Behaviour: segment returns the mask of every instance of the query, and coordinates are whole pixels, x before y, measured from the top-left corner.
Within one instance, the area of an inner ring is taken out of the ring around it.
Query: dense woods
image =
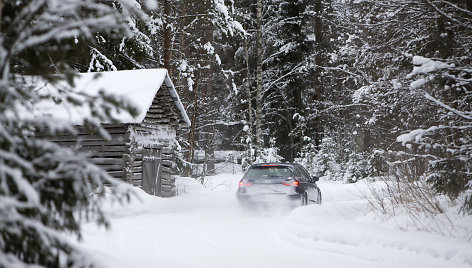
[[[0,72],[2,76],[0,92],[0,162],[1,196],[12,196],[24,203],[8,203],[8,209],[16,211],[14,215],[40,219],[45,226],[62,226],[57,229],[78,232],[77,222],[62,221],[60,196],[53,196],[48,208],[59,213],[48,220],[43,204],[50,201],[32,199],[18,186],[24,179],[32,183],[43,173],[33,172],[33,168],[50,169],[35,163],[36,159],[46,158],[67,181],[74,172],[59,165],[65,160],[53,156],[63,149],[27,138],[33,126],[53,131],[56,127],[47,122],[19,121],[14,102],[25,103],[37,97],[22,86],[16,75],[36,75],[166,67],[184,103],[192,125],[180,133],[182,171],[195,161],[195,152],[203,150],[207,159],[212,159],[215,150],[245,150],[244,162],[264,161],[270,149],[286,161],[302,162],[314,175],[352,182],[368,177],[402,177],[402,182],[424,185],[460,204],[463,213],[472,213],[472,0],[257,0],[208,0],[196,1],[174,0],[82,1],[14,0],[1,2]],[[74,251],[53,234],[41,238],[59,249],[57,258],[50,258],[49,252],[34,252],[40,246],[34,243],[23,249],[31,254],[20,261],[40,263],[49,267],[67,267],[59,262],[59,255]],[[100,173],[83,167],[82,159],[70,156],[70,163],[82,176],[80,180],[100,185],[107,179]],[[9,243],[16,237],[3,236],[9,223],[2,219],[2,251],[16,254],[22,246]],[[85,210],[90,201],[82,195],[76,196],[78,209]],[[10,255],[0,256],[12,263],[18,261]],[[98,128],[91,119],[91,128]],[[24,225],[29,230],[37,227]],[[70,262],[79,261],[71,257]]]
[[[164,1],[159,11],[152,14],[154,21],[163,21],[162,25],[156,24],[155,35],[147,35],[153,44],[154,62],[143,62],[144,66],[164,65],[171,71],[192,119],[192,127],[182,134],[186,160],[192,163],[195,149],[203,150],[210,159],[214,150],[229,149],[247,150],[246,161],[264,159],[265,149],[274,147],[285,160],[303,162],[314,174],[352,182],[368,176],[382,176],[397,174],[399,169],[408,171],[414,179],[426,180],[439,193],[446,194],[454,200],[471,187],[471,65],[472,1],[334,1],[308,0],[300,1],[279,0],[275,1],[204,1],[200,4],[183,1]],[[470,192],[462,197],[465,211],[470,211]]]

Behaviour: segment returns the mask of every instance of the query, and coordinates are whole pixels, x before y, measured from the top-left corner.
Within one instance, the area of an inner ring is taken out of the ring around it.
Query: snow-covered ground
[[[368,203],[358,190],[366,190],[366,186],[361,183],[353,184],[342,184],[338,182],[318,182],[323,194],[323,204],[301,207],[291,211],[246,211],[239,207],[235,197],[237,184],[242,175],[237,169],[228,169],[227,173],[207,178],[205,182],[206,189],[188,177],[179,179],[180,196],[174,198],[163,199],[147,195],[138,189],[139,201],[135,198],[125,207],[107,205],[106,210],[111,218],[112,229],[108,231],[91,224],[84,225],[84,239],[79,245],[105,265],[112,268],[127,267],[200,267],[204,268],[221,267],[268,267],[351,267],[373,268],[392,267],[442,267],[472,267],[472,244],[458,239],[447,238],[436,234],[416,231],[402,231],[388,224],[379,224],[368,211]]]

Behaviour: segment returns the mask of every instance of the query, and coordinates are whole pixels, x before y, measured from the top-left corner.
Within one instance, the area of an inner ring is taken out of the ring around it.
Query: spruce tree
[[[125,35],[130,32],[123,20],[123,14],[116,9],[95,0],[76,0],[54,1],[45,0],[23,1],[4,1],[0,27],[0,163],[0,267],[94,267],[94,262],[63,236],[70,233],[80,238],[82,221],[92,220],[106,227],[107,221],[100,207],[101,199],[105,193],[105,185],[110,186],[111,191],[120,200],[127,196],[129,188],[112,178],[87,160],[87,156],[73,149],[60,146],[47,138],[60,133],[77,134],[75,127],[69,123],[46,117],[31,118],[30,106],[43,99],[67,102],[71,105],[85,105],[93,107],[95,113],[111,120],[110,107],[124,108],[133,115],[136,111],[131,107],[126,108],[123,101],[112,96],[93,97],[81,95],[81,100],[73,96],[71,88],[75,70],[63,57],[74,44],[76,39],[90,39],[96,33]],[[61,85],[61,91],[55,95],[39,95],[35,84],[45,82]],[[96,118],[89,118],[84,123],[89,129],[104,133]],[[122,1],[122,11],[129,13],[140,12],[130,1]],[[48,76],[55,73],[62,73],[63,75]]]

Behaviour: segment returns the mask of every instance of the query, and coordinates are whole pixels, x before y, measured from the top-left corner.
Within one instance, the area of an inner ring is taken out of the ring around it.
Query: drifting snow
[[[170,267],[271,267],[360,267],[364,268],[399,267],[472,267],[472,245],[459,239],[446,238],[435,234],[415,231],[401,231],[390,222],[382,224],[369,212],[368,203],[361,193],[368,191],[368,186],[363,182],[355,184],[345,184],[330,182],[319,182],[324,201],[322,205],[311,205],[298,208],[292,211],[245,211],[236,203],[235,194],[237,184],[242,174],[232,172],[206,178],[207,189],[191,178],[179,178],[177,182],[180,195],[169,200],[147,195],[137,188],[137,194],[128,205],[122,207],[109,204],[105,210],[112,218],[112,230],[107,232],[92,225],[84,225],[84,241],[81,246],[110,267],[147,267],[151,266]]]

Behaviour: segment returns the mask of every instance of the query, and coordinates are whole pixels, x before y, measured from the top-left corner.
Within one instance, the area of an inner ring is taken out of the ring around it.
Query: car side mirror
[[[311,180],[312,182],[316,182],[319,181],[319,177],[315,176],[311,176]]]

